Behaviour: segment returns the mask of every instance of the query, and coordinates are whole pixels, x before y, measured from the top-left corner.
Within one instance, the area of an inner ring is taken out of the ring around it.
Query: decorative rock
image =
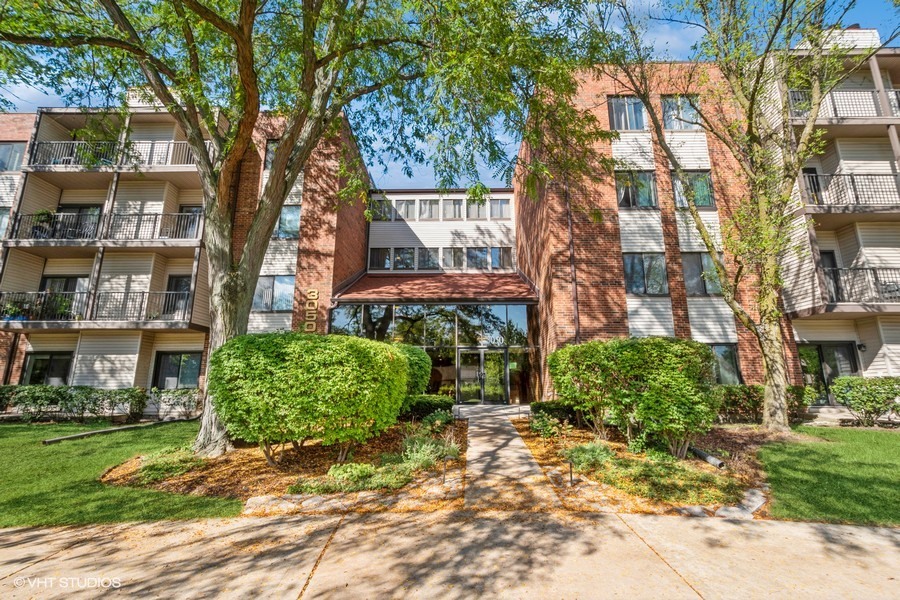
[[[708,517],[706,510],[701,506],[695,505],[693,506],[680,507],[676,509],[677,513],[683,516],[694,517]]]
[[[740,508],[752,514],[759,510],[766,502],[766,495],[761,489],[750,489],[745,492],[742,502],[737,506]]]
[[[250,497],[245,503],[244,512],[256,510],[265,507],[278,499],[276,496],[267,495],[267,496]]]
[[[725,506],[718,509],[715,514],[716,517],[740,520],[752,520],[754,515],[750,512],[738,506]]]

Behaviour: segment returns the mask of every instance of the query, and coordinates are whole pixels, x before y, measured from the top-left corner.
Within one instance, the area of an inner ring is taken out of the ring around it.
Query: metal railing
[[[896,205],[900,206],[900,174],[857,174],[835,175],[811,175],[804,175],[808,203],[820,205]]]
[[[857,303],[900,303],[900,268],[823,268],[830,303],[852,302]]]
[[[131,141],[128,145],[123,162],[124,164],[153,165],[191,165],[196,163],[195,156],[188,143],[184,141]],[[207,150],[211,149],[211,144],[207,142]]]
[[[111,166],[117,164],[118,148],[118,141],[100,141],[96,142],[84,141],[47,141],[36,143],[31,158],[31,165],[56,165],[95,166]]]
[[[41,292],[0,292],[0,318],[7,321],[65,321],[80,320],[84,318],[87,309],[89,296],[88,292],[60,292],[45,291]]]
[[[18,239],[49,240],[84,240],[97,238],[100,219],[100,214],[54,213],[43,213],[35,214],[18,215],[15,222],[14,237]]]
[[[105,238],[115,240],[189,239],[199,239],[202,215],[197,213],[113,213]]]
[[[891,111],[886,113],[882,108],[878,92],[873,89],[862,89],[858,90],[840,89],[827,93],[821,105],[818,117],[823,118],[900,116],[900,90],[886,90]],[[811,99],[810,91],[790,90],[789,96],[792,117],[804,118],[810,109]]]
[[[190,292],[97,292],[92,318],[96,320],[111,321],[142,321],[149,320],[178,321],[187,320],[190,313]]]

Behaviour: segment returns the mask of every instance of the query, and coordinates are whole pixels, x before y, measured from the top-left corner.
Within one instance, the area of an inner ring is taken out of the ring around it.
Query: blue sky
[[[893,6],[891,0],[859,0],[856,5],[848,14],[845,21],[847,25],[857,23],[864,28],[876,28],[882,30],[883,35],[898,24],[898,9]],[[434,186],[433,172],[429,166],[425,165],[414,168],[413,178],[406,177],[398,166],[388,164],[387,173],[381,165],[370,165],[370,172],[377,188],[425,188]],[[669,55],[676,57],[686,55],[699,35],[695,32],[673,24],[661,24],[654,28],[653,35],[659,49],[666,50]],[[63,106],[62,102],[57,96],[44,94],[41,91],[21,86],[5,91],[4,95],[16,105],[16,110],[20,112],[32,112],[38,107]],[[492,186],[502,186],[503,182],[491,176],[490,172],[482,171],[483,183]],[[511,143],[508,149],[512,157],[517,151],[516,144]],[[896,41],[890,45],[900,46],[900,41]]]

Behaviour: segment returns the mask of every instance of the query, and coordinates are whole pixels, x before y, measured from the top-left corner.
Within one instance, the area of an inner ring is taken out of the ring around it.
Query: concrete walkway
[[[465,508],[475,510],[511,510],[540,512],[561,506],[550,482],[510,421],[510,417],[527,416],[527,406],[523,414],[518,406],[473,406],[458,408],[459,416],[468,419],[468,444],[466,456]]]
[[[0,530],[0,598],[61,598],[98,596],[113,585],[122,596],[170,598],[443,598],[687,598],[789,598],[794,599],[865,598],[869,600],[896,598],[900,573],[900,530],[772,521],[735,521],[647,515],[579,515],[556,512],[541,513],[459,512],[312,515],[70,528]]]

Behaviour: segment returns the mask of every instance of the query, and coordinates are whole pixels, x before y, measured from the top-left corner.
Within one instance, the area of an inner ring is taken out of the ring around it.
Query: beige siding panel
[[[900,268],[900,225],[893,223],[859,223],[857,226],[860,239],[862,243],[862,251],[865,261],[865,267]]]
[[[190,333],[157,333],[155,337],[154,352],[176,352],[181,351],[190,352],[203,350],[206,336],[202,333],[188,332]]]
[[[291,331],[291,313],[275,313],[251,312],[249,317],[248,326],[248,333],[263,333],[274,332],[278,330]]]
[[[51,117],[44,115],[40,120],[36,136],[36,142],[49,141],[67,141],[72,139],[72,133],[61,125]]]
[[[680,247],[682,251],[691,252],[706,252],[707,248],[702,239],[692,217],[689,212],[685,210],[680,210],[676,218]],[[712,236],[715,242],[717,248],[721,251],[722,244],[721,237],[721,228],[718,213],[714,211],[701,211],[699,214],[707,230]]]
[[[178,212],[179,206],[179,189],[170,183],[167,183],[164,191],[163,200],[163,207],[162,212],[172,214]]]
[[[886,356],[883,342],[881,338],[881,332],[876,318],[859,320],[856,324],[859,342],[865,344],[866,348],[866,352],[858,352],[861,362],[862,369],[865,376],[881,376],[887,374]]]
[[[167,274],[169,259],[159,254],[155,254],[154,253],[149,286],[149,290],[156,291],[165,291],[167,282]]]
[[[841,260],[839,246],[837,239],[836,232],[832,231],[816,231],[816,237],[820,251],[835,251],[839,264]]]
[[[840,162],[837,172],[845,174],[860,173],[885,173],[889,174],[897,172],[893,165],[893,156],[889,140],[885,138],[843,138],[836,141]]]
[[[900,318],[890,317],[892,318],[879,318],[879,324],[884,342],[885,368],[885,375],[896,376],[900,376]]]
[[[14,202],[21,176],[17,174],[6,174],[4,175],[0,175],[0,206],[11,206]]]
[[[844,227],[836,232],[837,239],[840,250],[841,261],[841,266],[845,268],[858,267],[864,266],[864,258],[860,251],[860,246],[855,224]]]
[[[167,186],[171,187],[169,183],[158,181],[128,181],[119,183],[115,199],[115,211],[122,213],[159,213],[163,212]]]
[[[628,314],[629,334],[634,337],[655,336],[674,336],[674,325],[670,297],[638,297],[630,296],[626,299]]]
[[[826,320],[801,319],[792,321],[796,342],[830,342],[835,341],[842,342],[857,341],[857,330],[854,322],[850,320]]]
[[[43,275],[47,276],[52,275],[82,275],[89,276],[93,266],[94,260],[89,258],[85,259],[69,259],[51,258],[46,260],[43,271]]]
[[[109,189],[94,189],[90,190],[72,189],[63,190],[59,200],[60,205],[72,204],[87,205],[102,205],[105,201]]]
[[[155,337],[154,332],[141,332],[141,336],[137,361],[135,369],[134,382],[133,386],[142,387],[148,390],[152,387],[152,374],[153,352],[154,341]]]
[[[280,275],[291,274],[295,272],[297,268],[298,240],[271,240],[267,249],[261,269],[261,275]]]
[[[515,224],[511,221],[456,221],[450,222],[430,221],[426,222],[374,222],[370,224],[369,248],[386,247],[434,247],[467,246],[471,247],[486,246],[515,246]]]
[[[204,326],[209,327],[210,323],[209,306],[209,288],[208,261],[205,251],[201,251],[195,288],[192,313],[191,318],[192,322]]]
[[[178,205],[181,206],[188,205],[195,206],[199,206],[203,205],[203,195],[202,190],[196,189],[180,189],[178,193]]]
[[[153,264],[153,254],[149,253],[108,253],[104,258],[101,268],[98,290],[104,292],[148,291],[150,283]]]
[[[0,283],[0,291],[15,292],[38,291],[44,264],[44,259],[12,248],[8,255],[3,275],[3,279]]]
[[[674,131],[666,132],[665,136],[673,152],[681,164],[682,168],[690,170],[705,170],[710,168],[710,161],[705,130],[697,131]]]
[[[28,336],[28,347],[30,351],[39,352],[64,351],[75,351],[77,347],[79,334],[77,333],[65,334],[32,334]]]
[[[784,282],[783,297],[787,311],[794,311],[809,308],[818,303],[820,293],[816,268],[809,245],[809,236],[806,227],[806,217],[801,215],[794,220],[791,233],[794,242],[802,250],[788,252],[781,260]]]
[[[82,333],[74,366],[72,380],[72,385],[86,385],[100,388],[113,389],[129,387],[133,385],[141,342],[141,332],[124,332]]]
[[[619,139],[612,141],[612,154],[615,159],[623,161],[628,168],[654,171],[655,167],[651,134],[647,132],[620,132]]]
[[[134,141],[166,141],[174,139],[175,129],[174,123],[132,123],[129,138]]]
[[[828,144],[823,154],[819,158],[822,170],[820,174],[833,174],[839,172],[840,158],[836,144],[832,142]]]
[[[59,202],[61,190],[55,186],[33,175],[27,177],[21,204],[19,211],[20,215],[33,214],[40,210],[55,210]]]
[[[737,343],[737,337],[735,321],[733,313],[723,299],[719,297],[689,297],[687,301],[688,313],[692,336],[694,340],[706,343]]]
[[[619,210],[620,233],[622,252],[664,252],[665,248],[660,212],[654,210]]]
[[[166,276],[173,275],[191,275],[193,268],[193,258],[174,258],[168,260],[168,265],[166,271]]]

